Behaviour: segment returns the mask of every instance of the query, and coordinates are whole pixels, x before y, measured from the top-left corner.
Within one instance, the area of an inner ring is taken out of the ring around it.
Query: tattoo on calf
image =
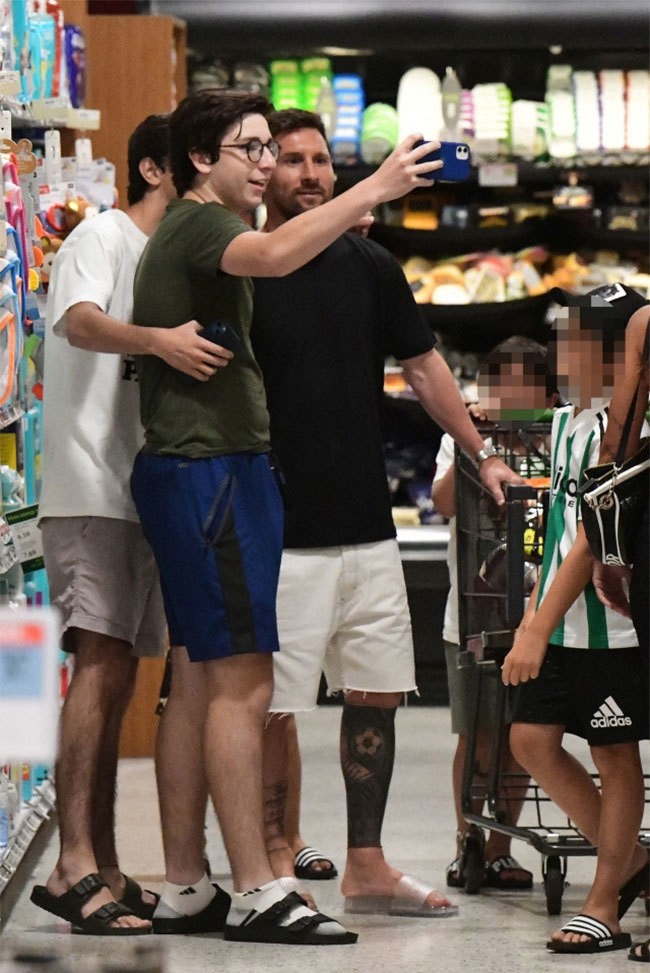
[[[346,789],[348,817],[348,848],[380,847],[382,825],[393,768],[395,749],[395,708],[356,706],[345,703],[343,707],[340,742],[341,762]]]
[[[287,781],[282,781],[273,786],[264,788],[264,824],[267,843],[279,838],[284,838],[285,830],[285,815],[288,787]]]

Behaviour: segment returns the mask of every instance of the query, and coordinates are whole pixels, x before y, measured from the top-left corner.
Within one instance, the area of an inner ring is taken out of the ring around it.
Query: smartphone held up
[[[465,181],[469,178],[471,170],[471,152],[467,143],[442,141],[439,148],[424,156],[419,162],[430,162],[442,159],[444,167],[422,175],[436,181],[446,181],[450,182]],[[424,140],[419,140],[414,143],[414,148],[424,144]]]

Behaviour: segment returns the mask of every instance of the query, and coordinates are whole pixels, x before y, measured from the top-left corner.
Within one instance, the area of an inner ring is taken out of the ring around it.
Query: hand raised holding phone
[[[420,161],[420,162],[442,160],[442,168],[428,174],[423,174],[424,178],[435,179],[439,181],[465,181],[469,178],[471,171],[471,152],[469,147],[466,143],[458,142],[444,142],[439,143],[439,147],[426,155]],[[425,141],[419,140],[415,143],[414,148],[424,145]]]

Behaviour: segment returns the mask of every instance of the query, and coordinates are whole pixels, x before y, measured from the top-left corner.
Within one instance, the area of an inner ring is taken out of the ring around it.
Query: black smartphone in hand
[[[235,353],[241,349],[242,342],[240,336],[231,325],[220,321],[214,321],[201,329],[198,333],[199,336]]]

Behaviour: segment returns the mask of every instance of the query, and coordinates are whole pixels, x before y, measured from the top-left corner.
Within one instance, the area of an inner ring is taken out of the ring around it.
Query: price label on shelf
[[[25,573],[41,569],[44,565],[41,532],[37,525],[38,517],[38,504],[33,504],[14,511],[6,511],[5,516],[11,535],[17,558]]]
[[[48,98],[44,99],[34,100],[31,104],[33,115],[35,119],[48,123],[56,125],[67,125],[70,108],[68,100],[64,98]]]
[[[510,187],[517,186],[518,182],[518,168],[516,163],[487,163],[479,166],[478,173],[478,181],[480,186],[491,187]]]
[[[47,607],[15,609],[0,607],[0,736],[3,760],[50,762],[56,755],[56,731],[59,706],[58,683],[58,647],[60,631],[59,616],[55,609]]]
[[[21,89],[20,75],[18,71],[10,70],[0,70],[0,95],[9,95],[18,94]]]
[[[98,130],[100,127],[100,111],[93,109],[85,109],[81,108],[77,109],[71,108],[68,113],[68,118],[67,123],[68,127],[78,129],[83,131]]]
[[[18,558],[12,535],[8,523],[4,517],[0,517],[0,575],[4,574],[18,562]]]

